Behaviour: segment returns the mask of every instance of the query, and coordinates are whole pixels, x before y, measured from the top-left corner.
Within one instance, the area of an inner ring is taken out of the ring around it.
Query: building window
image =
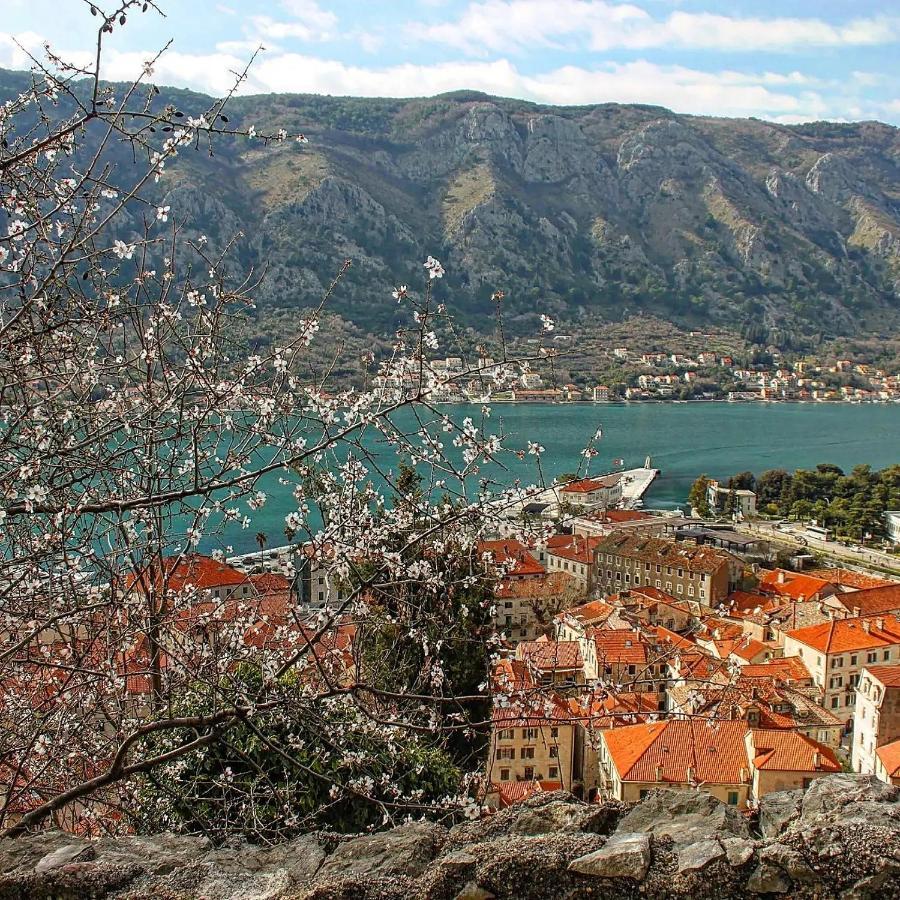
[[[534,771],[533,767],[529,766],[524,768],[524,776],[525,780],[534,780]]]
[[[520,753],[520,759],[534,759],[535,753],[535,747],[522,747]]]
[[[840,701],[839,697],[833,697],[831,701],[831,708],[836,710],[839,706]]]
[[[537,737],[537,728],[522,728],[522,736],[524,740],[535,740]]]
[[[854,654],[850,658],[850,662],[851,666],[853,666],[857,665],[858,661],[858,656]]]
[[[867,663],[872,663],[876,662],[877,658],[877,652],[867,652]]]
[[[549,747],[549,754],[550,758],[559,758],[559,748],[556,744]]]
[[[883,660],[885,661],[889,661],[890,659],[890,650],[885,650],[883,653]]]
[[[557,779],[559,776],[559,771],[558,767],[554,766],[550,766],[548,770],[548,777],[551,779]]]
[[[728,805],[737,806],[739,801],[739,793],[736,791],[729,791],[727,797]]]
[[[500,781],[510,781],[510,769],[500,769]]]
[[[559,733],[559,728],[555,726],[550,728],[550,734],[551,738],[557,738]]]

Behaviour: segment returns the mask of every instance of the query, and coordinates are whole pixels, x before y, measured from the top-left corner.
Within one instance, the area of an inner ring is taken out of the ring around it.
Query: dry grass
[[[457,231],[464,216],[477,206],[488,201],[495,194],[496,184],[488,166],[482,163],[469,170],[462,172],[450,183],[441,203],[441,210],[444,234],[448,238]]]

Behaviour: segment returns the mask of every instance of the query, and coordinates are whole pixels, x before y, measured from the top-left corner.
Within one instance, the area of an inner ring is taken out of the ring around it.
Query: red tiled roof
[[[892,613],[900,611],[900,584],[893,583],[885,586],[862,589],[840,594],[835,597],[845,609],[860,616],[877,615],[885,613]]]
[[[583,537],[575,535],[560,535],[565,541],[548,542],[547,549],[547,554],[590,565],[593,561],[593,549],[602,538],[598,537]]]
[[[606,665],[627,664],[644,665],[647,661],[647,645],[640,631],[614,630],[597,628],[593,630],[592,636],[596,649],[597,666]]]
[[[883,765],[889,778],[900,778],[900,740],[896,740],[888,744],[886,744],[876,749],[876,754]]]
[[[591,625],[601,621],[605,621],[616,611],[614,607],[600,600],[594,600],[565,610],[558,614],[556,618],[570,617],[577,620],[584,625]]]
[[[687,783],[689,768],[697,782],[738,784],[747,782],[749,769],[744,739],[747,729],[746,721],[715,722],[695,720],[670,719],[661,722],[618,728],[603,734],[611,758],[622,781],[656,782],[658,766],[661,782]]]
[[[900,687],[900,664],[893,665],[866,665],[867,671],[883,685],[886,687]]]
[[[657,715],[659,711],[659,695],[654,692],[633,692],[609,693],[604,691],[600,694],[592,696],[584,705],[585,717],[592,728],[599,731],[617,727],[624,727],[633,723],[646,721],[648,717]]]
[[[125,581],[128,588],[141,584],[154,582],[159,590],[161,580],[165,579],[169,590],[179,592],[190,586],[198,590],[205,590],[228,586],[238,586],[248,583],[247,575],[233,567],[210,557],[199,554],[186,554],[180,557],[168,557],[163,560],[162,565],[150,564],[143,570],[130,574]]]
[[[585,518],[600,522],[620,523],[638,521],[653,518],[649,513],[633,510],[615,510],[597,510],[585,514]]]
[[[614,486],[622,477],[618,474],[613,474],[605,476],[593,478],[585,478],[567,483],[562,489],[562,493],[589,493],[604,488]]]
[[[497,567],[502,567],[508,576],[541,575],[545,574],[545,570],[524,544],[514,539],[479,541],[478,548],[479,555],[489,554]],[[508,564],[512,567],[507,569]]]
[[[756,769],[763,770],[813,772],[840,772],[841,767],[832,750],[800,733],[786,730],[766,729],[751,729],[751,738],[755,753],[753,764]]]
[[[596,547],[598,553],[612,554],[629,559],[636,559],[653,564],[682,567],[688,571],[714,574],[730,563],[734,558],[730,553],[707,546],[700,546],[637,534],[629,530],[619,530],[607,536]]]
[[[854,588],[858,590],[880,587],[900,586],[897,582],[842,568],[821,568],[823,569],[808,570],[806,574],[815,577],[824,579],[833,584]]]
[[[283,575],[276,573],[261,573],[259,574],[251,574],[248,579],[259,594],[278,592],[290,592],[291,588],[291,581]]]
[[[735,591],[728,595],[724,603],[728,615],[739,617],[776,610],[779,606],[770,596],[765,596],[758,593],[739,591]]]
[[[789,597],[793,599],[808,599],[833,587],[832,583],[821,578],[781,569],[760,570],[758,590],[763,593],[767,593]],[[783,577],[783,581],[778,580]]]
[[[539,793],[556,791],[562,789],[562,782],[545,780],[540,782],[532,781],[500,782],[497,786],[499,798],[499,807],[502,809],[520,802]]]
[[[517,655],[520,659],[527,660],[531,665],[540,670],[576,669],[580,670],[584,667],[579,641],[541,641],[523,641],[517,645]]]
[[[791,631],[786,631],[785,635],[823,653],[834,653],[895,645],[900,644],[900,620],[889,615],[884,617],[852,618],[831,621]]]
[[[741,678],[774,678],[787,682],[811,682],[812,678],[806,666],[800,658],[795,656],[769,660],[763,663],[749,664],[741,668]]]

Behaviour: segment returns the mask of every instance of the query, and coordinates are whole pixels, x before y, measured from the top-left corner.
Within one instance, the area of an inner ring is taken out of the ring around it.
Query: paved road
[[[841,561],[869,567],[878,566],[900,574],[900,559],[879,550],[864,548],[854,550],[838,542],[824,540],[810,535],[800,526],[786,530],[781,530],[766,522],[744,522],[737,525],[735,530],[761,535],[772,541],[796,547],[812,549]]]

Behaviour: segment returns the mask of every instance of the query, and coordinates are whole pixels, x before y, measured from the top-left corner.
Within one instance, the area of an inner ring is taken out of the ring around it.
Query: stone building
[[[856,691],[856,702],[853,717],[853,732],[851,760],[853,771],[863,774],[875,774],[878,764],[877,749],[900,738],[900,664],[890,665],[867,665],[862,669]]]
[[[653,586],[676,598],[696,601],[702,607],[711,608],[723,601],[737,586],[743,571],[743,562],[728,552],[704,546],[697,546],[639,535],[614,533],[595,546],[594,557],[597,591],[606,595],[617,594],[634,586]]]

